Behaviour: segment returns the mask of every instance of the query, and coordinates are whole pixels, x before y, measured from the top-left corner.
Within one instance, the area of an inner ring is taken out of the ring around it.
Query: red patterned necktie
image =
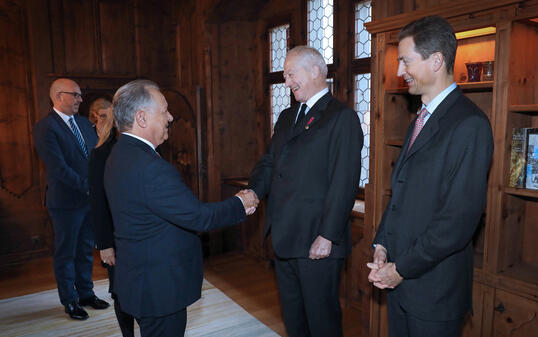
[[[429,113],[427,109],[423,107],[416,121],[415,126],[410,142],[409,141],[408,151],[412,146],[418,136],[424,125],[425,119],[426,117]]]

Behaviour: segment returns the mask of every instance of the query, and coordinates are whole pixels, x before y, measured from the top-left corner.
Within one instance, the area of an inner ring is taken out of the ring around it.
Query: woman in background
[[[110,101],[104,98],[98,98],[90,105],[89,112],[89,119],[92,124],[95,127],[98,138],[101,140],[101,134],[105,126],[105,122],[109,114],[112,118],[111,104]],[[106,141],[107,139],[103,140]]]
[[[113,125],[113,116],[111,104],[109,101],[100,98],[93,103],[90,109],[90,117],[94,106],[99,111],[98,120],[96,127],[99,137],[98,143],[95,149],[90,153],[88,180],[89,178],[90,203],[92,220],[95,237],[95,243],[100,252],[101,259],[106,266],[108,271],[109,281],[109,291],[114,301],[114,309],[123,337],[129,337],[134,336],[134,317],[122,311],[120,304],[113,290],[114,286],[115,247],[113,234],[114,230],[112,219],[105,192],[104,185],[104,174],[105,164],[113,146],[116,142],[117,134],[116,128]],[[106,111],[102,111],[102,106],[107,106]],[[101,124],[98,123],[102,120]]]

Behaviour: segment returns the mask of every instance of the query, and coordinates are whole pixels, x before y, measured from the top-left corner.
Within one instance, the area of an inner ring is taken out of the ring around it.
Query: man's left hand
[[[394,263],[386,263],[375,273],[376,279],[380,281],[374,281],[374,286],[375,286],[381,289],[389,288],[393,289],[401,283],[403,279],[397,271]]]
[[[315,240],[311,246],[310,250],[309,251],[309,258],[312,259],[320,259],[328,257],[330,255],[332,246],[332,242],[331,241],[326,239],[319,235]]]

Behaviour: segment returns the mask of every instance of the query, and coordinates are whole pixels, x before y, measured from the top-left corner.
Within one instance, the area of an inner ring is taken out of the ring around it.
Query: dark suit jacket
[[[144,142],[127,135],[121,135],[111,152],[105,167],[105,189],[112,214],[115,230],[114,234],[116,247],[115,291],[120,301],[122,310],[136,317],[161,316],[177,312],[200,298],[202,281],[202,258],[200,241],[195,231],[204,231],[228,224],[238,223],[246,218],[243,205],[237,197],[214,203],[201,203],[183,182],[179,172],[170,164],[164,160]]]
[[[114,247],[114,228],[110,211],[104,188],[104,173],[106,160],[111,152],[112,148],[116,142],[116,134],[114,128],[108,139],[100,146],[92,151],[90,155],[88,179],[89,181],[89,196],[92,221],[97,249],[101,250]]]
[[[427,320],[450,320],[460,318],[471,309],[473,265],[472,237],[486,204],[487,179],[493,148],[493,140],[489,120],[482,111],[456,88],[441,103],[427,122],[408,153],[407,148],[415,123],[410,126],[400,155],[394,167],[391,179],[392,196],[382,218],[374,243],[380,243],[387,249],[389,261],[393,261],[404,281],[389,294],[389,299],[398,300],[405,310],[419,318]]]
[[[88,159],[84,157],[83,152],[73,132],[55,111],[51,111],[47,116],[42,119],[34,126],[33,133],[35,147],[46,168],[47,181],[46,204],[48,208],[77,208],[88,204]],[[83,136],[88,153],[94,148],[97,142],[97,137],[88,119],[76,114],[75,120]]]
[[[305,258],[309,256],[309,249],[318,235],[332,241],[333,245],[330,257],[339,258],[346,256],[351,251],[349,218],[359,184],[361,167],[361,151],[363,143],[363,135],[358,116],[354,111],[327,93],[310,109],[301,126],[293,127],[298,109],[297,106],[284,110],[276,123],[270,146],[252,172],[249,183],[260,199],[268,194],[267,215],[264,232],[265,237],[270,230],[274,250],[276,255],[283,258]]]

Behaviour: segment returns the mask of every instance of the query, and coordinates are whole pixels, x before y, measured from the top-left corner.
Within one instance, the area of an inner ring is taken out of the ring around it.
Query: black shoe
[[[83,300],[79,300],[79,304],[82,306],[89,306],[97,310],[105,309],[109,307],[109,305],[107,302],[100,299],[96,296],[95,295],[91,297]]]
[[[69,304],[65,305],[65,311],[72,319],[79,320],[85,320],[89,317],[87,313],[79,304],[75,303],[71,304]]]

